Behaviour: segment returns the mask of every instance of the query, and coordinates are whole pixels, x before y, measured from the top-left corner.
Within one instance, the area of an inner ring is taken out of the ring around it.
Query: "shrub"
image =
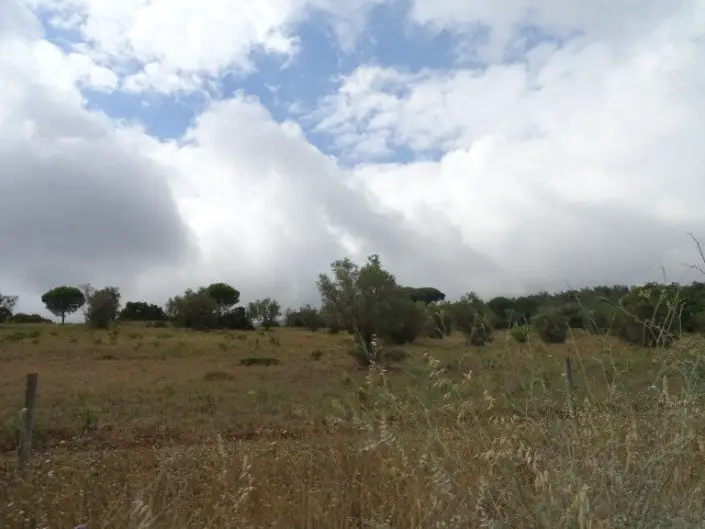
[[[243,307],[237,307],[230,310],[221,315],[219,319],[219,326],[222,328],[236,330],[243,330],[250,331],[255,329],[255,326],[249,317],[245,308]]]
[[[18,313],[9,317],[7,321],[8,323],[23,324],[54,324],[50,319],[45,318],[38,314],[32,314]]]
[[[295,311],[291,309],[287,310],[285,318],[286,326],[290,327],[305,328],[314,331],[325,326],[325,321],[319,310],[309,305],[304,305]]]
[[[272,357],[247,357],[240,360],[240,364],[246,366],[264,366],[277,365],[281,362],[279,359]]]
[[[577,300],[570,300],[559,307],[561,312],[566,319],[567,324],[569,328],[578,329],[584,328],[585,319],[584,318],[584,314],[585,310]]]
[[[441,303],[433,303],[427,306],[426,313],[426,321],[425,336],[436,339],[441,339],[451,334],[453,329],[452,304],[447,302]]]
[[[523,324],[525,325],[516,325],[510,328],[509,333],[510,337],[517,343],[524,343],[528,342],[532,330],[529,325]]]
[[[150,328],[167,328],[170,324],[166,321],[149,321],[145,323],[145,327]]]
[[[614,328],[617,312],[614,306],[607,303],[600,303],[592,309],[585,309],[582,314],[583,320],[583,327],[589,334],[603,334],[611,332]]]
[[[225,372],[221,371],[214,371],[208,372],[204,375],[204,381],[231,381],[235,379],[234,375],[230,373]]]
[[[420,301],[416,302],[400,303],[397,314],[400,324],[397,328],[390,331],[386,336],[392,344],[402,345],[412,343],[425,331],[427,318],[424,303]]]
[[[120,305],[120,293],[118,287],[107,287],[100,290],[87,289],[85,319],[90,327],[97,328],[107,329],[117,318]]]
[[[218,314],[217,316],[218,305],[214,299],[210,296],[205,288],[200,288],[197,292],[192,289],[187,289],[182,296],[177,296],[169,300],[167,304],[168,308],[167,312],[171,314],[178,325],[188,328],[199,330],[215,329],[218,325]]]
[[[4,339],[7,341],[12,342],[18,342],[23,340],[29,336],[25,333],[20,331],[16,331],[12,333],[7,335]]]
[[[276,300],[269,298],[259,299],[248,304],[247,313],[248,317],[254,322],[259,324],[266,330],[271,328],[280,326],[278,319],[281,315],[281,306]]]
[[[167,315],[163,308],[157,305],[144,302],[133,302],[129,301],[125,306],[120,313],[120,319],[126,321],[140,321],[161,322],[167,320]]]
[[[493,341],[493,333],[495,316],[485,303],[482,302],[478,296],[471,292],[462,297],[460,301],[452,304],[451,309],[453,316],[453,320],[460,331],[466,338],[469,344],[477,346],[482,346]]]
[[[564,343],[566,338],[568,329],[568,320],[561,310],[553,308],[549,309],[545,309],[536,314],[532,319],[532,324],[533,328],[544,343]]]
[[[385,349],[381,348],[377,352],[375,361],[384,365],[392,365],[390,364],[401,362],[409,358],[409,353],[402,349]],[[359,365],[364,368],[368,368],[372,363],[372,359],[369,353],[361,347],[358,347],[349,351],[348,354],[357,360]]]
[[[363,343],[362,350],[369,350],[374,335],[389,338],[393,341],[406,342],[414,340],[423,329],[419,324],[417,309],[407,290],[397,284],[395,276],[384,269],[377,255],[370,255],[366,264],[360,267],[347,258],[331,263],[331,275],[320,274],[317,286],[321,295],[322,305],[321,311],[328,323],[352,331]]]
[[[680,303],[679,294],[676,287],[660,285],[651,283],[641,287],[635,287],[632,291],[621,298],[619,304],[621,310],[618,311],[615,326],[616,333],[623,339],[631,343],[645,347],[668,346],[676,339],[675,332],[678,325],[679,307]]]

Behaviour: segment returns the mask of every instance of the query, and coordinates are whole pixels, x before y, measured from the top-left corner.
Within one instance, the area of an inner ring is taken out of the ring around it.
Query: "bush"
[[[145,327],[150,328],[165,328],[169,327],[169,323],[166,321],[149,321],[145,323]]]
[[[246,330],[248,331],[255,330],[255,327],[248,315],[246,309],[243,307],[237,307],[220,316],[219,321],[219,326],[222,328],[236,330]]]
[[[553,308],[554,309],[546,309],[536,314],[532,319],[532,324],[533,328],[544,343],[564,343],[567,336],[568,328],[568,320],[561,310]]]
[[[120,313],[120,319],[124,321],[167,321],[167,316],[163,308],[157,305],[144,302],[133,302],[129,301],[125,306]]]
[[[402,349],[398,349],[382,349],[377,352],[377,361],[383,365],[389,365],[407,360],[410,356],[408,352]],[[348,352],[349,355],[356,359],[358,363],[361,367],[366,368],[372,364],[370,356],[361,346]]]
[[[630,343],[644,347],[669,346],[676,338],[675,332],[678,326],[679,308],[680,302],[678,292],[675,287],[653,284],[637,287],[620,299],[620,309],[617,313],[615,328],[616,334]]]
[[[510,328],[509,333],[510,337],[516,342],[522,344],[528,342],[532,330],[530,326],[525,324],[523,325],[516,325]]]
[[[420,301],[416,302],[411,301],[400,304],[397,315],[399,320],[399,326],[390,332],[387,337],[392,344],[402,345],[412,343],[423,333],[426,327],[426,315],[424,303]]]
[[[90,291],[87,299],[85,316],[86,322],[90,327],[95,328],[107,329],[117,318],[120,306],[120,293],[118,287],[107,287],[100,290]]]
[[[240,360],[240,364],[246,366],[264,366],[277,365],[281,362],[279,359],[272,357],[247,357]]]
[[[18,313],[9,317],[7,321],[8,323],[23,324],[53,324],[53,321],[43,317],[38,314],[32,314]]]
[[[599,334],[605,334],[613,331],[617,314],[617,310],[611,305],[607,303],[600,303],[593,309],[588,309],[584,310],[582,315],[583,319],[583,328],[589,333],[594,335]]]
[[[168,302],[168,311],[172,314],[177,325],[197,330],[201,330],[214,329],[218,327],[218,317],[217,313],[218,305],[214,299],[210,296],[205,288],[201,288],[197,291],[190,289],[186,290],[182,296],[177,296]]]
[[[466,337],[469,344],[476,346],[482,346],[493,341],[493,337],[494,324],[496,318],[494,314],[474,293],[469,293],[462,297],[460,301],[454,303],[451,307],[454,322],[462,334]]]
[[[290,327],[305,328],[315,332],[317,330],[325,326],[324,318],[318,310],[310,305],[305,305],[294,311],[289,309],[286,313],[286,326]]]
[[[560,306],[560,311],[565,317],[569,328],[578,329],[584,328],[585,319],[584,316],[585,310],[577,300],[571,300]]]
[[[425,334],[428,338],[441,339],[452,334],[453,328],[453,322],[451,304],[444,301],[444,303],[435,303],[428,305],[426,312],[427,316]]]

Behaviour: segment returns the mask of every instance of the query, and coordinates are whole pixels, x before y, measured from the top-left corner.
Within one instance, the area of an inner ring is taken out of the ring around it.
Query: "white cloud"
[[[695,257],[685,231],[701,229],[705,218],[701,205],[705,199],[705,152],[700,145],[705,128],[705,50],[703,17],[693,17],[693,10],[683,8],[618,50],[592,38],[576,39],[562,49],[541,50],[525,64],[495,65],[484,70],[426,71],[414,74],[376,67],[360,67],[342,82],[341,89],[317,110],[318,131],[328,131],[361,158],[401,148],[445,153],[438,162],[421,162],[390,166],[370,164],[358,168],[357,175],[385,204],[422,224],[425,220],[415,212],[421,204],[434,203],[462,230],[465,242],[507,267],[517,261],[516,276],[530,282],[558,286],[568,280],[577,283],[614,280],[639,281],[658,277],[658,265],[667,263],[672,274],[684,272],[679,264]]]
[[[384,261],[405,281],[431,282],[447,289],[459,284],[451,273],[458,261],[491,283],[499,277],[496,267],[471,249],[458,245],[458,234],[439,216],[420,233],[401,217],[382,209],[363,190],[350,184],[350,176],[331,159],[308,143],[296,122],[277,123],[256,99],[239,94],[227,101],[212,103],[180,141],[162,143],[137,128],[117,127],[106,115],[85,110],[79,88],[84,71],[70,67],[73,58],[45,40],[1,38],[0,76],[7,81],[0,90],[0,108],[9,110],[0,121],[0,137],[8,139],[1,154],[14,176],[0,185],[5,224],[16,220],[24,229],[1,241],[6,257],[0,282],[4,291],[21,294],[21,310],[39,310],[39,294],[55,284],[84,282],[121,285],[127,298],[162,302],[185,288],[223,279],[241,288],[244,300],[272,294],[286,305],[316,299],[314,283],[319,272],[326,271],[330,262],[346,255],[346,241],[355,241],[361,259],[368,254],[381,251]],[[431,248],[439,241],[449,241],[447,250],[418,255],[418,248]],[[52,200],[63,205],[57,213],[50,205]],[[191,234],[198,248],[189,247]]]
[[[686,233],[703,225],[705,151],[701,147],[705,98],[703,1],[683,6],[660,20],[633,7],[630,32],[587,18],[586,36],[559,50],[548,46],[533,51],[524,64],[496,65],[481,71],[461,70],[409,74],[391,68],[361,67],[345,79],[338,94],[322,103],[318,125],[363,162],[349,171],[310,144],[296,122],[277,123],[257,99],[243,93],[209,105],[180,140],[165,143],[86,108],[80,88],[175,91],[196,88],[206,75],[249,66],[249,50],[262,44],[287,53],[296,40],[292,24],[308,6],[333,10],[327,3],[265,2],[233,25],[221,40],[225,21],[237,14],[232,3],[211,2],[194,12],[187,1],[171,3],[163,26],[150,26],[168,5],[159,1],[72,0],[50,4],[72,25],[75,19],[91,46],[65,51],[41,38],[40,26],[18,2],[0,11],[0,154],[7,177],[0,178],[0,223],[23,228],[3,241],[2,292],[21,294],[21,310],[38,310],[41,290],[64,282],[118,283],[128,298],[160,302],[187,287],[224,279],[242,290],[244,300],[272,294],[286,305],[315,299],[314,280],[332,261],[352,251],[358,260],[375,251],[404,283],[436,286],[454,296],[471,288],[485,295],[595,283],[630,282],[657,279],[661,263],[673,274],[682,271],[678,264],[696,257]],[[432,160],[393,164],[375,163],[376,156],[403,149]],[[568,27],[574,22],[561,7],[539,2],[544,18]],[[362,1],[337,16],[357,21],[373,2]],[[523,11],[499,6],[487,23],[511,20]],[[198,43],[189,50],[184,35],[201,27]],[[457,20],[472,19],[457,5]],[[142,68],[136,74],[127,67],[135,60]],[[458,25],[437,15],[437,24]]]
[[[207,79],[228,73],[252,73],[256,68],[251,57],[252,52],[261,51],[290,58],[297,53],[299,42],[293,28],[314,10],[326,13],[341,43],[350,49],[363,26],[368,9],[380,0],[357,0],[344,6],[327,0],[209,0],[205,2],[190,0],[30,0],[30,4],[39,12],[46,13],[55,28],[79,30],[83,40],[80,49],[101,63],[120,73],[125,89],[133,92],[150,90],[162,93],[198,90]]]
[[[488,2],[481,0],[411,0],[410,19],[418,23],[453,30],[473,37],[473,49],[460,45],[461,51],[493,61],[501,57],[505,47],[516,43],[517,39],[521,40],[521,26],[529,24],[540,27],[544,31],[559,37],[566,37],[577,32],[583,33],[592,41],[610,42],[612,46],[628,45],[673,13],[682,13],[692,17],[694,11],[701,8],[698,0],[674,0],[667,2],[659,0],[624,0],[617,2],[609,0],[508,0],[501,2]],[[487,42],[479,46],[483,40],[477,32],[489,29]]]

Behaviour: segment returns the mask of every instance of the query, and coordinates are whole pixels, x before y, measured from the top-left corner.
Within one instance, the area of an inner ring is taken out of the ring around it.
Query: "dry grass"
[[[92,332],[78,326],[14,326],[0,329],[0,447],[6,452],[0,461],[0,527],[70,529],[81,522],[97,528],[339,528],[544,527],[548,528],[703,527],[705,498],[705,376],[700,339],[685,338],[668,351],[637,350],[613,341],[574,336],[566,345],[512,344],[503,335],[483,350],[463,348],[461,339],[427,340],[408,348],[413,358],[386,372],[357,370],[346,337],[284,329],[268,333],[191,333],[173,329],[121,328],[118,333]],[[14,450],[25,373],[40,372],[35,458],[24,480],[16,475]],[[576,391],[572,396],[564,389],[562,360],[568,354],[573,360]],[[278,358],[278,365],[241,365],[247,357]]]

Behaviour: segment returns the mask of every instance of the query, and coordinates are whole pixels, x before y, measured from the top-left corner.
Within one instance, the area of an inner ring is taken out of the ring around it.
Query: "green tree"
[[[567,318],[561,310],[557,308],[550,307],[539,311],[532,319],[532,326],[540,338],[546,343],[563,343],[566,339],[569,327],[569,323]]]
[[[218,325],[220,328],[240,330],[256,330],[244,307],[236,307],[222,314],[218,320]]]
[[[675,340],[682,303],[678,286],[650,283],[643,286],[633,288],[631,292],[623,296],[619,303],[619,309],[616,314],[615,331],[620,337],[631,343],[645,347],[668,346]]]
[[[347,258],[333,262],[331,266],[332,275],[320,274],[317,284],[322,300],[322,311],[330,325],[334,328],[347,329],[356,335],[362,348],[368,353],[371,362],[377,362],[380,356],[371,345],[375,335],[383,339],[398,336],[407,324],[400,316],[406,314],[410,305],[414,303],[406,290],[398,285],[394,275],[382,268],[378,255],[374,254],[368,257],[368,262],[360,267]]]
[[[170,298],[167,303],[167,314],[175,321],[177,325],[198,330],[204,330],[217,328],[219,324],[219,319],[218,312],[220,308],[218,304],[210,295],[205,287],[201,287],[199,290],[187,289],[183,295]]]
[[[4,295],[0,291],[0,323],[4,322],[12,316],[15,307],[17,302],[18,298],[17,296]]]
[[[469,344],[481,346],[493,341],[493,332],[496,316],[478,296],[474,293],[470,292],[452,305],[453,318],[457,327],[466,338]]]
[[[404,287],[414,302],[420,301],[427,305],[431,303],[444,301],[446,297],[445,294],[436,288],[432,287],[421,287],[417,288],[409,287]]]
[[[266,330],[278,324],[278,318],[282,315],[280,303],[269,297],[268,298],[260,299],[249,303],[247,313],[251,320],[262,325]]]
[[[54,315],[61,318],[61,322],[63,325],[67,314],[72,314],[82,307],[86,302],[86,297],[79,287],[64,285],[52,289],[48,291],[41,296],[41,300],[49,311]]]
[[[218,282],[210,285],[205,288],[206,293],[214,300],[217,306],[216,310],[218,315],[222,315],[238,303],[240,299],[240,292],[230,285],[222,282]]]
[[[93,289],[90,285],[87,285],[84,290],[86,301],[84,313],[87,324],[94,328],[102,328],[107,329],[117,319],[120,308],[120,299],[121,295],[118,287],[108,287],[98,290]],[[87,297],[85,293],[88,292]]]
[[[495,327],[498,329],[509,329],[517,319],[517,315],[515,307],[515,300],[503,296],[499,296],[491,299],[487,304],[488,308],[496,315],[496,322]]]
[[[151,304],[144,302],[127,302],[125,306],[120,313],[120,319],[126,321],[164,321],[167,319],[167,315],[163,308],[155,304]]]
[[[285,316],[285,322],[287,327],[295,327],[306,328],[312,331],[316,331],[320,328],[325,326],[325,322],[319,310],[309,304],[301,306],[298,310],[287,309]]]

